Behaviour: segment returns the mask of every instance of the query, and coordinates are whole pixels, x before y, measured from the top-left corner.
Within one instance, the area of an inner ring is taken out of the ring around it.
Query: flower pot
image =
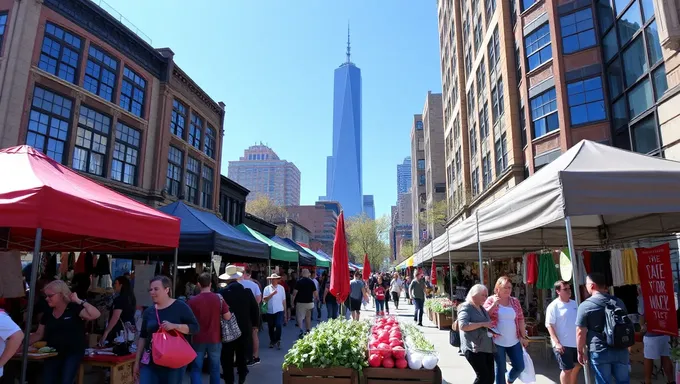
[[[441,330],[450,329],[453,323],[453,318],[451,314],[447,313],[437,313],[436,316],[436,323],[437,327]]]

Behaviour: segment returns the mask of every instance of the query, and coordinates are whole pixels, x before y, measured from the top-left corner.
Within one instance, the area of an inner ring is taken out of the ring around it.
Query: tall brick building
[[[204,209],[217,210],[225,104],[214,102],[173,60],[174,53],[168,48],[157,49],[90,0],[0,0],[0,148],[27,143],[43,151],[49,156],[91,178],[139,201],[154,206],[179,198]]]
[[[438,6],[447,168],[447,193],[451,220],[470,214],[473,210],[491,201],[547,164],[580,140],[587,139],[656,156],[665,156],[670,143],[677,140],[662,139],[660,125],[670,119],[669,113],[660,113],[661,105],[678,91],[668,87],[666,62],[659,40],[659,24],[653,0],[514,0],[503,2],[495,0],[438,0]],[[656,4],[678,2],[656,0]]]

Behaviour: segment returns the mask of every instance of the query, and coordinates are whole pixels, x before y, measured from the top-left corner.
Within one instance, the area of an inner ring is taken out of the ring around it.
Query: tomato
[[[393,355],[395,359],[399,360],[400,359],[405,359],[406,351],[403,347],[404,346],[396,346],[392,348],[392,355]]]
[[[388,368],[394,368],[395,365],[395,361],[390,357],[384,357],[382,363],[383,367]]]
[[[395,364],[396,368],[401,369],[405,369],[408,365],[407,361],[403,358],[397,358],[399,359],[395,360]]]
[[[401,340],[393,339],[394,340],[390,342],[390,346],[393,348],[399,346],[403,346],[403,342]]]
[[[382,358],[380,354],[378,353],[371,353],[368,360],[369,366],[374,367],[380,367],[380,366],[382,362]]]

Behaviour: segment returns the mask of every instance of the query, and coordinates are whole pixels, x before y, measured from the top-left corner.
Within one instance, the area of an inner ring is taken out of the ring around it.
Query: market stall
[[[153,209],[102,186],[55,161],[39,151],[29,146],[20,146],[0,150],[0,202],[0,247],[6,250],[33,251],[33,267],[31,271],[29,300],[23,351],[21,382],[25,382],[29,347],[28,338],[30,334],[36,291],[36,283],[41,251],[78,251],[85,250],[106,252],[173,249],[179,245],[180,223],[178,219]]]

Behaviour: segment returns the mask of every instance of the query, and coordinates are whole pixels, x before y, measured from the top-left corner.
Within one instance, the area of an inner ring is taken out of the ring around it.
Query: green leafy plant
[[[426,300],[424,307],[437,313],[446,314],[452,314],[454,303],[450,299],[446,298],[435,298]]]
[[[413,325],[409,324],[401,324],[402,332],[406,335],[407,343],[411,348],[421,351],[426,352],[434,352],[435,350],[434,345],[426,339],[420,330]]]
[[[368,321],[359,322],[335,319],[320,324],[302,339],[297,341],[285,356],[282,366],[284,370],[292,366],[301,369],[306,367],[315,368],[342,367],[351,368],[359,371],[368,366],[366,351],[370,326]]]

